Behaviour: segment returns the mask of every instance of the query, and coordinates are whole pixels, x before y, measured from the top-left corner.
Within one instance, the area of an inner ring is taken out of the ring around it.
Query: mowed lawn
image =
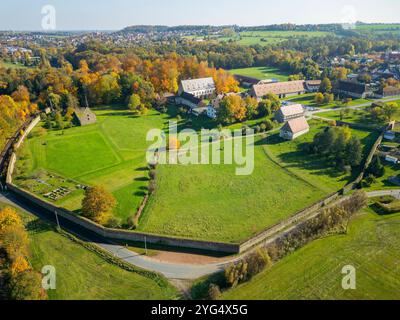
[[[270,160],[265,153],[262,144],[262,140],[256,141],[254,162],[255,166],[253,174],[246,176],[237,176],[235,171],[236,165],[159,165],[157,172],[157,189],[150,199],[139,225],[140,231],[200,239],[238,243],[258,233],[267,227],[273,225],[322,198],[326,193],[284,170]]]
[[[50,172],[89,186],[101,185],[114,194],[118,203],[115,214],[121,218],[123,223],[134,213],[141,202],[147,189],[148,181],[148,174],[146,158],[146,151],[151,142],[146,142],[146,136],[149,129],[162,128],[167,124],[169,116],[151,112],[146,116],[136,117],[123,110],[104,108],[96,112],[98,120],[97,124],[84,127],[76,127],[64,130],[64,133],[56,130],[49,131],[43,136],[37,136],[33,131],[33,136],[26,141],[25,148],[29,153],[31,158],[28,175],[36,173],[43,169]],[[75,192],[55,203],[71,210],[79,210],[83,196],[83,192]]]
[[[315,135],[326,127],[326,124],[314,120],[310,122],[311,128],[309,133],[300,137],[294,141],[282,141],[278,134],[270,135],[265,141],[264,147],[268,155],[286,169],[305,180],[319,189],[329,194],[337,191],[355,179],[359,172],[355,172],[351,175],[341,174],[336,169],[329,166],[324,159],[321,159],[319,155],[312,155],[305,151],[303,145],[312,142]],[[364,156],[366,157],[370,151],[373,145],[379,136],[379,132],[373,131],[352,129],[352,134],[360,139],[364,149]]]
[[[229,300],[249,300],[253,299],[270,300],[305,300],[309,299],[350,300],[359,300],[400,299],[400,264],[400,214],[388,216],[379,216],[369,212],[355,219],[351,224],[347,235],[338,235],[315,241],[280,261],[271,269],[260,274],[249,282],[224,293],[222,298]],[[344,276],[341,272],[343,267],[349,265],[354,266],[356,270],[356,290],[343,290],[341,284]]]
[[[161,278],[157,281],[151,279],[133,272],[129,272],[106,262],[98,256],[53,230],[52,226],[26,213],[19,211],[23,217],[29,234],[31,257],[30,262],[35,270],[40,271],[46,264],[56,267],[56,290],[48,291],[49,299],[54,300],[148,300],[159,299],[166,300],[178,297],[176,290],[169,285],[165,279]],[[6,205],[0,203],[0,209]]]
[[[228,70],[230,74],[235,74],[245,76],[256,78],[261,80],[268,79],[277,79],[280,81],[288,81],[288,78],[289,74],[276,68],[270,67],[253,67],[249,68],[244,68]]]

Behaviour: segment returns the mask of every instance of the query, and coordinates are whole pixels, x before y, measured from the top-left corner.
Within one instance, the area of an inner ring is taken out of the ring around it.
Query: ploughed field
[[[156,189],[142,215],[137,230],[151,233],[197,239],[238,243],[245,240],[316,202],[331,193],[336,192],[352,180],[354,176],[339,175],[320,159],[302,151],[302,144],[310,141],[325,125],[315,121],[310,133],[292,142],[280,140],[278,131],[256,138],[254,146],[254,170],[250,175],[236,176],[237,164],[205,165],[161,165],[157,166]],[[15,183],[42,198],[79,213],[86,186],[101,185],[113,193],[118,203],[114,213],[123,223],[134,214],[148,190],[149,180],[145,153],[152,142],[145,142],[148,130],[167,126],[170,115],[151,112],[146,116],[136,117],[123,110],[108,107],[96,111],[98,118],[97,124],[85,127],[76,127],[64,130],[47,130],[44,134],[38,126],[27,139],[18,161]],[[354,131],[362,140],[366,154],[378,135],[368,131]],[[225,149],[216,144],[209,147],[217,153],[224,153]],[[201,159],[208,156],[200,152]]]

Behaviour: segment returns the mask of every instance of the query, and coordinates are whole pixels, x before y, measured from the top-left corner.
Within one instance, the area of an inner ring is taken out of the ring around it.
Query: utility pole
[[[55,215],[58,228],[59,229],[61,230],[61,228],[58,217],[57,211],[56,210],[54,211]]]
[[[148,237],[144,236],[145,244],[145,254],[148,255],[147,244],[147,238]]]

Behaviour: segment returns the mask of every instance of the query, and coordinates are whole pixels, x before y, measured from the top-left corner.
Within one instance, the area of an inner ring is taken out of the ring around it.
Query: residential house
[[[307,80],[305,83],[306,91],[312,93],[318,92],[320,88],[322,80]]]
[[[381,88],[377,93],[375,96],[378,98],[383,98],[387,97],[400,95],[400,88],[391,86],[386,86],[388,87]]]
[[[186,80],[181,81],[178,92],[180,96],[184,93],[187,93],[193,95],[194,97],[202,99],[207,98],[213,95],[216,91],[216,86],[214,80],[210,77],[211,78],[206,78]]]
[[[299,137],[309,132],[310,128],[308,123],[305,117],[303,117],[305,116],[301,117],[290,120],[281,128],[280,133],[280,137],[287,140],[294,140]]]
[[[275,116],[275,120],[279,122],[279,123],[283,123],[290,120],[301,117],[305,117],[305,111],[302,105],[300,104],[293,104],[291,105],[283,106],[276,112]]]
[[[189,93],[184,92],[179,96],[175,97],[175,102],[177,105],[181,105],[185,107],[189,110],[189,112],[197,116],[203,113],[207,113],[207,107],[205,102],[201,99]]]
[[[368,85],[356,81],[340,80],[339,83],[337,90],[337,93],[354,98],[366,98],[372,95],[372,91]]]
[[[255,85],[259,83],[260,81],[259,79],[251,77],[239,75],[234,75],[235,80],[239,82],[240,86],[247,88],[249,88],[253,85]]]
[[[306,92],[305,84],[305,80],[299,80],[297,81],[293,81],[273,83],[260,84],[254,85],[249,94],[258,100],[260,100],[268,94],[274,94],[282,98],[289,96],[298,95],[302,94]]]
[[[74,113],[75,117],[78,122],[80,126],[84,126],[92,124],[94,124],[97,122],[97,118],[95,114],[95,113],[92,112],[89,107],[85,107],[87,108],[76,108]]]
[[[222,94],[219,94],[216,98],[212,99],[207,108],[207,112],[206,113],[208,117],[212,119],[216,119],[217,118],[218,108],[219,110],[220,103],[225,97],[233,95],[243,95],[240,93],[226,93]]]
[[[394,141],[396,138],[396,133],[393,131],[386,131],[384,135],[384,139],[391,141]]]

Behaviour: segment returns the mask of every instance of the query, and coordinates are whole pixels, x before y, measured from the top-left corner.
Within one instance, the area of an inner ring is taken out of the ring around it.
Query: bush
[[[46,299],[46,292],[42,289],[41,285],[42,279],[41,274],[33,271],[26,271],[22,273],[11,279],[9,286],[10,286],[10,298],[13,300],[42,300]]]
[[[247,265],[248,263],[247,270],[247,280],[249,280],[253,277],[261,272],[266,268],[269,268],[272,264],[271,258],[270,257],[267,252],[260,250],[257,251],[249,255],[246,259]]]
[[[155,180],[156,176],[156,172],[153,168],[149,173],[149,176],[151,180]]]
[[[112,216],[110,216],[105,224],[105,227],[115,229],[121,228],[121,221],[118,217]]]
[[[219,286],[214,284],[210,284],[208,292],[208,298],[211,300],[217,300],[221,295],[222,294]]]
[[[387,214],[391,214],[400,212],[400,200],[396,200],[389,203],[377,202],[376,204],[383,212]]]

